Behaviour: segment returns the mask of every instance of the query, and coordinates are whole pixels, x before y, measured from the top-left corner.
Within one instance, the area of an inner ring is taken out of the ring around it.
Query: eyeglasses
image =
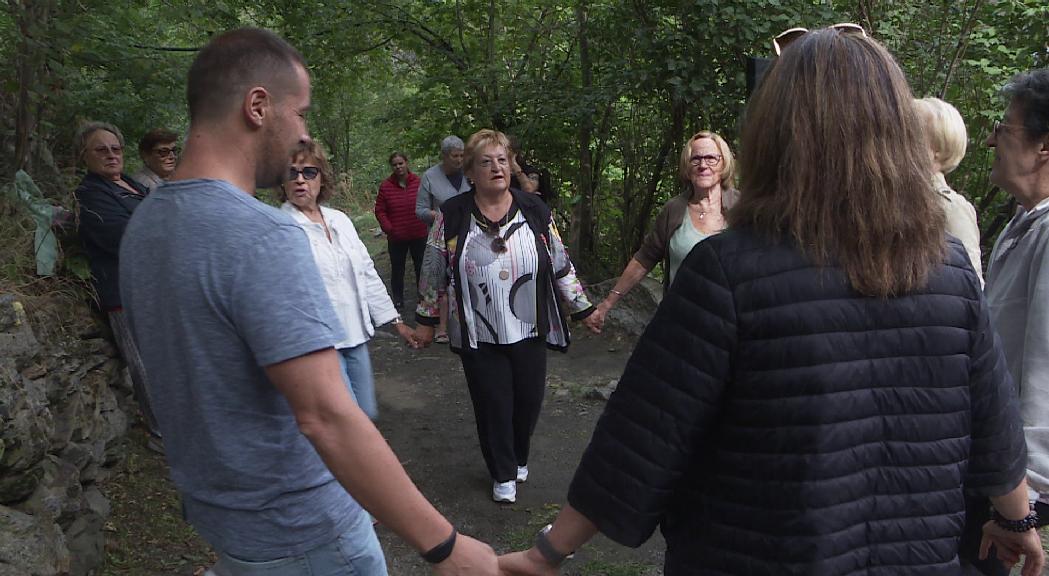
[[[1014,124],[1006,123],[1000,120],[994,120],[992,131],[995,136],[999,135],[1002,128],[1009,127],[1018,127],[1022,128],[1024,126]]]
[[[97,155],[102,156],[106,155],[107,153],[111,153],[114,155],[122,155],[123,151],[123,145],[112,145],[110,146],[101,146],[95,147],[91,150]]]
[[[181,152],[181,148],[177,146],[173,147],[168,147],[154,148],[153,153],[159,157],[163,158],[167,157],[171,155],[178,156]]]
[[[772,42],[777,56],[791,43],[808,33],[808,29],[801,27],[795,27],[784,31],[773,38]],[[866,33],[862,27],[856,24],[850,23],[840,23],[833,25],[827,27],[831,29],[843,34],[858,34],[867,37]]]
[[[316,179],[320,173],[320,169],[316,167],[306,166],[300,170],[293,167],[289,169],[287,180],[289,181],[293,181],[297,180],[300,174],[307,181]]]
[[[708,154],[706,155],[695,155],[690,157],[690,164],[694,167],[698,167],[702,166],[713,167],[721,163],[722,159],[722,154]]]
[[[492,251],[498,254],[505,253],[508,249],[506,241],[504,238],[496,233],[492,240],[490,247]]]

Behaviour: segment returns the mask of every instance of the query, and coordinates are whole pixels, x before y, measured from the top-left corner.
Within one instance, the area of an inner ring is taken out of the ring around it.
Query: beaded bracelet
[[[993,510],[993,520],[997,526],[1007,531],[1021,533],[1036,528],[1040,520],[1038,515],[1033,506],[1032,506],[1029,513],[1025,518],[1018,520],[1009,520],[1002,516],[997,510]]]
[[[456,541],[457,531],[454,525],[450,536],[444,541],[426,552],[421,554],[422,558],[427,562],[431,564],[439,564],[448,558],[451,554],[454,548]]]

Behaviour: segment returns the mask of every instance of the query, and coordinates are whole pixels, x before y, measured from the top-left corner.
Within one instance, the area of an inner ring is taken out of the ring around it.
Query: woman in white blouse
[[[331,197],[334,185],[332,168],[322,147],[316,142],[303,143],[293,152],[291,168],[280,190],[281,209],[289,214],[306,233],[309,238],[314,258],[336,314],[343,328],[345,339],[336,345],[352,392],[361,409],[374,420],[378,414],[371,363],[366,342],[374,335],[374,327],[392,322],[400,335],[408,344],[414,346],[413,332],[402,321],[383,283],[365,246],[361,241],[351,220],[344,212],[320,205]]]

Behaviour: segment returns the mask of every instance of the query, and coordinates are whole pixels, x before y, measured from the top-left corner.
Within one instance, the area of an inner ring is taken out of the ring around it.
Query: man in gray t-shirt
[[[254,199],[255,189],[273,187],[285,179],[294,145],[309,138],[304,119],[310,104],[309,76],[300,53],[274,34],[258,29],[239,29],[216,36],[198,54],[190,68],[187,91],[191,124],[182,161],[168,182],[141,204],[128,226],[120,250],[123,301],[145,365],[153,376],[150,386],[173,478],[183,500],[186,517],[220,555],[212,573],[218,576],[292,576],[309,572],[332,575],[385,576],[386,566],[373,527],[358,501],[431,563],[436,574],[498,574],[493,549],[454,530],[451,524],[419,493],[378,431],[349,395],[333,345],[343,338],[304,232],[284,214]]]

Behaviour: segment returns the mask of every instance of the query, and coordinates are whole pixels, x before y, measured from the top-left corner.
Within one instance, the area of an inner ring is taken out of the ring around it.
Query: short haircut
[[[403,159],[407,163],[409,160],[407,156],[402,152],[393,152],[388,159],[388,163],[391,164],[393,163],[394,159],[399,157]]]
[[[1022,113],[1022,122],[1029,138],[1036,138],[1049,132],[1049,68],[1043,68],[1019,74],[1010,80],[1002,89],[1002,94],[1021,105],[1020,109]]]
[[[915,105],[925,133],[928,145],[936,162],[940,164],[942,173],[947,174],[954,170],[965,156],[967,144],[967,134],[965,124],[958,110],[950,104],[938,98],[932,97],[915,100]]]
[[[320,171],[321,185],[317,199],[318,204],[326,202],[331,198],[335,190],[335,183],[333,169],[329,161],[324,147],[318,142],[312,140],[305,142],[300,142],[293,151],[291,157],[293,162],[299,160],[314,162]],[[278,188],[278,200],[282,202],[287,201],[287,195],[283,185],[288,180],[285,174],[283,183]]]
[[[87,121],[80,126],[76,132],[74,138],[74,147],[79,162],[83,160],[83,156],[86,151],[87,142],[91,135],[100,130],[107,131],[115,135],[122,147],[125,146],[125,140],[123,135],[117,127],[110,123],[95,121]]]
[[[171,142],[177,142],[179,138],[178,134],[170,130],[162,128],[156,128],[146,133],[139,141],[138,148],[140,155],[144,156],[150,153],[156,145]]]
[[[681,152],[679,163],[679,177],[688,193],[692,193],[692,184],[689,175],[691,155],[691,146],[695,141],[706,138],[714,142],[722,156],[721,186],[726,189],[733,187],[733,180],[735,173],[735,160],[730,148],[726,141],[717,133],[709,131],[702,131],[693,135],[685,144]]]
[[[306,67],[304,59],[296,49],[271,31],[254,28],[242,28],[226,32],[213,38],[199,53],[190,67],[187,84],[187,97],[191,121],[220,119],[251,87],[262,86],[279,98],[287,92],[296,66]]]
[[[441,140],[440,152],[443,157],[453,150],[465,150],[464,142],[458,137],[454,135],[450,135]]]
[[[509,153],[509,141],[505,134],[495,130],[487,129],[483,129],[470,136],[465,146],[464,151],[463,169],[465,173],[471,169],[477,157],[483,149],[493,146],[502,146]]]

